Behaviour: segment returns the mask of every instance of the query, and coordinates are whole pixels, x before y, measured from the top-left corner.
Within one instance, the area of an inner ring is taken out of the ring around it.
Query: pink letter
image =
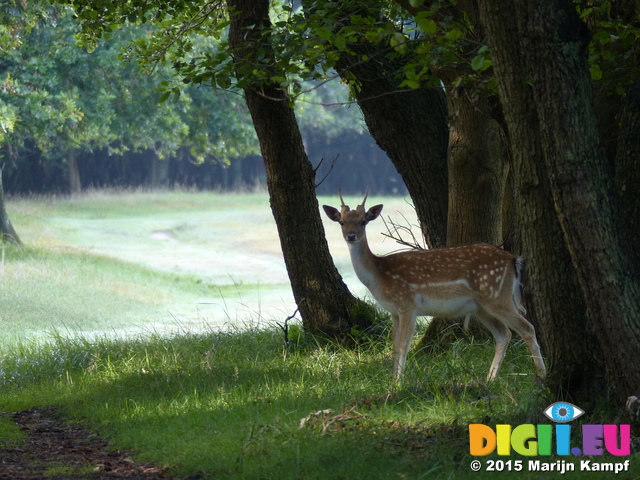
[[[604,441],[606,449],[609,453],[615,456],[626,456],[630,455],[630,425],[619,425],[620,432],[619,439],[619,449],[618,444],[617,425],[604,425]]]

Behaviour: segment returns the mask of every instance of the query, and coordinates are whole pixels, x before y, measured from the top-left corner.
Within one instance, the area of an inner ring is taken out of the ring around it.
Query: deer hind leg
[[[487,382],[493,381],[496,377],[503,361],[511,338],[511,331],[498,319],[484,312],[477,312],[476,315],[480,322],[488,328],[492,334],[496,344],[496,348],[494,356],[487,378]]]
[[[519,313],[515,307],[510,305],[510,308],[492,307],[487,308],[488,313],[502,321],[508,327],[521,336],[527,345],[532,356],[537,372],[538,377],[544,378],[546,374],[546,368],[541,353],[533,325],[529,322]]]
[[[398,315],[392,314],[393,324],[393,339],[394,361],[394,380],[399,383],[402,377],[403,372],[405,368],[408,352],[415,329],[416,316],[412,313],[403,313]]]

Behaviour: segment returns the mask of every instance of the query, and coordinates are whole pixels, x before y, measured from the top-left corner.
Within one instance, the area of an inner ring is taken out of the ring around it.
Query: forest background
[[[176,82],[176,74],[171,67],[157,66],[152,76],[144,72],[135,60],[123,60],[123,53],[131,42],[142,41],[150,34],[149,26],[129,24],[90,53],[75,41],[80,27],[71,10],[52,6],[44,2],[29,2],[27,10],[16,1],[1,6],[2,40],[0,47],[0,151],[6,193],[11,194],[44,193],[77,193],[87,188],[126,187],[164,188],[175,187],[228,190],[249,189],[265,185],[265,174],[256,136],[242,95],[237,91],[215,89],[210,85],[185,86],[179,97],[166,97],[160,102],[163,87]],[[348,88],[336,81],[312,88],[298,100],[296,110],[309,154],[322,178],[332,167],[336,171],[318,188],[321,193],[335,193],[339,186],[348,191],[358,190],[364,181],[379,194],[406,194],[403,182],[384,153],[368,133],[358,108],[348,101]],[[200,48],[213,48],[217,40],[200,38]],[[367,172],[364,178],[355,172]]]

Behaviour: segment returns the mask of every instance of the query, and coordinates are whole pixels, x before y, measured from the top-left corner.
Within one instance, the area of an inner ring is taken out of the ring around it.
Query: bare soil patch
[[[9,413],[0,413],[4,417],[13,420],[26,435],[26,439],[7,445],[0,445],[0,479],[25,480],[67,480],[86,479],[97,480],[117,479],[138,480],[166,480],[170,478],[164,469],[136,462],[124,452],[111,449],[106,441],[80,426],[64,422],[53,409],[33,409],[25,411]]]

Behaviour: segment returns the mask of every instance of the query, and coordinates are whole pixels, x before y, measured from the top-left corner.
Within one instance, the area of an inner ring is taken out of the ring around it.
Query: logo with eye
[[[568,402],[556,402],[547,407],[544,411],[544,414],[551,420],[558,423],[566,423],[575,420],[585,412],[578,407]]]

